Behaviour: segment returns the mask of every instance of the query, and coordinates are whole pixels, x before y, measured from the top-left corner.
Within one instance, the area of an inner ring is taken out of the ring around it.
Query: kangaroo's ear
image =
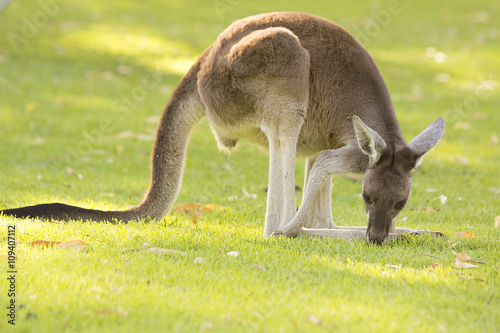
[[[435,147],[440,140],[444,132],[445,126],[445,122],[443,118],[439,118],[428,126],[416,137],[409,143],[408,147],[416,154],[417,158],[415,162],[415,167],[418,165],[422,157],[433,148]]]
[[[380,159],[383,153],[387,146],[385,142],[380,135],[369,127],[357,116],[353,116],[353,122],[357,138],[358,143],[361,149],[365,154],[369,156],[369,167],[371,167],[377,163]]]

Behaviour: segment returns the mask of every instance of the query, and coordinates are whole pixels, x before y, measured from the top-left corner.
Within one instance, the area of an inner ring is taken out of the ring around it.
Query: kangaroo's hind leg
[[[253,31],[244,37],[232,47],[228,57],[228,62],[233,78],[233,86],[246,96],[246,100],[252,101],[252,108],[254,113],[252,117],[261,131],[267,136],[269,147],[269,185],[264,234],[267,236],[279,229],[281,224],[286,224],[295,214],[295,184],[294,179],[296,150],[297,140],[305,118],[309,101],[309,88],[310,60],[308,51],[303,48],[298,38],[289,29],[276,27]]]

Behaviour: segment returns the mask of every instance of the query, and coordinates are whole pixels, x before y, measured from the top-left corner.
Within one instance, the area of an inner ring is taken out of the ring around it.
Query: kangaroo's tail
[[[57,203],[53,203],[30,206],[0,211],[1,214],[22,218],[34,218],[64,220],[72,219],[77,220],[107,221],[111,222],[118,221],[123,222],[145,218],[157,219],[166,215],[172,207],[180,188],[185,159],[187,145],[192,129],[204,115],[204,108],[197,89],[197,74],[199,70],[200,62],[198,61],[185,76],[174,92],[168,103],[160,121],[152,154],[151,182],[146,195],[140,204],[130,209],[122,211],[104,211],[89,209]]]

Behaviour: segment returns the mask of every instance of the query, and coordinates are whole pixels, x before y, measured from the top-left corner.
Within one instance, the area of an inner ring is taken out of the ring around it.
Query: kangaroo
[[[408,145],[404,139],[385,84],[374,61],[363,46],[341,26],[321,18],[301,13],[276,12],[249,17],[232,23],[199,58],[184,77],[171,96],[161,118],[152,152],[150,185],[144,198],[136,207],[122,211],[102,211],[53,203],[3,210],[3,214],[20,218],[35,217],[43,219],[108,221],[112,223],[143,219],[160,219],[170,211],[180,188],[187,146],[192,128],[204,117],[208,119],[220,149],[230,151],[241,138],[256,143],[269,150],[269,186],[265,219],[264,235],[284,235],[290,237],[301,235],[315,235],[336,238],[364,238],[368,241],[380,244],[397,234],[421,231],[395,227],[394,218],[405,205],[410,194],[412,175],[422,157],[438,143],[444,131],[444,120],[440,118],[430,125]],[[363,196],[368,216],[368,226],[355,228],[337,227],[333,222],[331,207],[331,175],[347,173],[364,173]],[[303,203],[297,213],[295,206],[294,177],[296,156],[306,158],[306,172]]]

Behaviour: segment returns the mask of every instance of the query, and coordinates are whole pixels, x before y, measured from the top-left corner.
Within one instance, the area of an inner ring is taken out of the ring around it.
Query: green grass
[[[341,23],[366,42],[387,83],[405,136],[410,140],[435,118],[445,115],[448,125],[442,142],[429,154],[414,178],[413,193],[407,208],[398,217],[398,226],[443,231],[450,240],[417,239],[381,247],[352,242],[315,239],[267,239],[262,236],[267,184],[267,155],[245,142],[230,157],[218,151],[206,121],[196,128],[191,139],[183,185],[177,202],[217,203],[231,209],[205,216],[195,225],[187,216],[171,215],[158,222],[117,225],[75,222],[59,224],[3,218],[0,223],[2,255],[7,251],[7,224],[17,225],[17,315],[15,328],[7,323],[7,257],[2,257],[0,332],[255,332],[372,331],[395,332],[497,332],[500,328],[500,268],[499,229],[494,227],[494,217],[500,215],[499,144],[491,144],[493,136],[500,137],[500,59],[500,32],[496,20],[500,15],[500,5],[493,1],[400,1],[397,13],[380,22],[389,2],[367,2],[223,1],[117,1],[53,2],[48,10],[37,2],[13,1],[0,15],[0,208],[54,201],[106,209],[124,208],[140,202],[149,182],[149,156],[156,124],[167,99],[191,63],[233,19],[275,10],[305,11]],[[360,184],[340,177],[335,179],[332,200],[335,221],[343,225],[366,224],[360,195]],[[83,251],[31,248],[24,244],[37,239],[64,241],[79,239],[88,243]],[[488,263],[473,269],[456,269],[452,252],[465,252]],[[130,250],[149,247],[170,248],[186,252],[186,256],[166,256]],[[430,46],[447,56],[442,63],[427,55]],[[297,183],[302,185],[303,163],[297,163]],[[474,232],[474,239],[460,239],[455,232]],[[196,257],[205,257],[204,265],[193,264]],[[230,251],[240,252],[237,258],[222,255]],[[438,198],[443,193],[449,200],[442,205]],[[441,268],[428,267],[437,261]],[[262,265],[266,271],[251,266]]]

